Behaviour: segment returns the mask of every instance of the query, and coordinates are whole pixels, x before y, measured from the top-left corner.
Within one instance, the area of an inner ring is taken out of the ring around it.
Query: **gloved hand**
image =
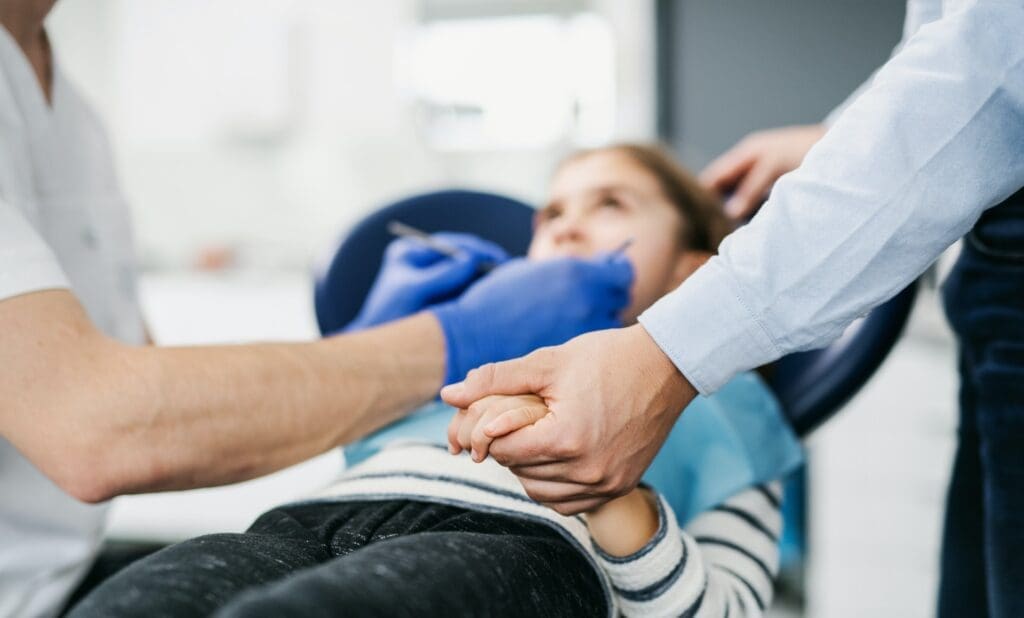
[[[446,385],[461,380],[468,371],[481,365],[522,356],[540,347],[560,344],[584,332],[621,326],[619,314],[628,304],[633,272],[631,263],[622,255],[605,255],[587,260],[570,258],[542,261],[512,259],[469,288],[458,299],[429,309],[439,320],[445,335],[447,354]]]
[[[501,263],[509,258],[500,246],[469,234],[451,233],[439,233],[432,235],[435,239],[461,249],[457,256],[445,255],[414,239],[400,237],[388,245],[381,268],[359,314],[344,330],[349,331],[365,329],[414,314],[433,304],[446,301],[456,297],[479,277],[478,267],[483,262]]]

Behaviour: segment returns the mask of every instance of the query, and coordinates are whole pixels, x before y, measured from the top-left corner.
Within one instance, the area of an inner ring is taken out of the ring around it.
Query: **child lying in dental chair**
[[[245,534],[210,535],[173,546],[139,562],[106,583],[79,607],[79,615],[173,615],[218,613],[223,616],[337,615],[582,616],[759,616],[771,602],[781,526],[779,479],[798,465],[802,453],[774,400],[756,374],[742,374],[712,397],[697,399],[683,414],[645,476],[643,486],[584,515],[567,518],[528,498],[513,474],[486,456],[487,441],[530,425],[542,428],[548,408],[535,396],[491,397],[473,406],[474,416],[449,436],[446,430],[454,410],[437,401],[345,449],[348,467],[336,482],[305,502],[281,506],[262,515]],[[578,153],[559,165],[547,204],[539,211],[528,258],[628,259],[635,273],[630,304],[620,318],[628,324],[662,295],[676,287],[713,253],[729,228],[716,202],[662,150],[645,146],[621,145]],[[448,453],[449,439],[454,452],[475,445],[475,457]],[[608,255],[631,239],[624,256]],[[484,426],[490,428],[488,440],[478,440]]]

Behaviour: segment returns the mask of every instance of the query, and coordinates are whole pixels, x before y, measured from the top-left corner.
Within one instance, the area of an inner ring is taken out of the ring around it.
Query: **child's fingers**
[[[548,408],[541,406],[523,406],[506,411],[483,425],[482,432],[491,439],[501,437],[538,421],[549,412]]]
[[[547,414],[549,409],[542,405],[529,405],[523,406],[521,402],[509,402],[519,406],[504,410],[499,406],[491,409],[484,413],[477,422],[471,433],[471,450],[474,461],[481,461],[488,456],[490,444],[497,438],[532,424]],[[497,423],[498,432],[492,431]]]
[[[487,456],[489,451],[489,447],[494,438],[485,433],[484,428],[494,420],[507,412],[498,405],[488,410],[480,417],[471,433],[470,444],[472,458],[477,462],[483,461]]]
[[[459,430],[464,420],[465,410],[459,408],[453,415],[449,423],[447,431],[447,437],[449,444],[449,451],[453,454],[457,455],[463,450],[458,440],[458,436]]]
[[[488,435],[484,430],[493,420],[516,408],[531,407],[540,409],[516,418],[526,418],[524,424],[529,424],[544,415],[547,411],[537,396],[488,396],[473,403],[466,409],[459,411],[451,420],[448,427],[449,450],[455,455],[465,450],[471,451],[475,461],[482,461],[488,454],[490,442],[497,436]],[[506,432],[514,431],[517,427],[514,426]]]
[[[462,414],[462,421],[457,433],[457,440],[462,450],[471,450],[471,435],[478,422],[483,410],[486,406],[475,403]]]
[[[491,419],[512,408],[524,405],[516,397],[500,396],[490,396],[473,403],[469,408],[459,430],[458,438],[462,449],[471,451],[474,460],[478,462],[483,460],[487,454],[489,439],[483,434],[482,429]],[[476,450],[476,446],[481,447]]]
[[[477,423],[482,414],[503,400],[504,396],[489,396],[472,403],[467,409],[460,409],[458,414],[452,420],[449,425],[448,438],[451,446],[450,450],[455,454],[470,449],[470,433]]]

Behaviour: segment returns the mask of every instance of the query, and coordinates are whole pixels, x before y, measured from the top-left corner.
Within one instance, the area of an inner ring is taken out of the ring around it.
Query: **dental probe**
[[[634,238],[630,238],[625,241],[617,248],[611,252],[610,251],[609,257],[616,257],[624,253],[633,243],[635,239]]]
[[[462,250],[453,245],[437,239],[426,232],[396,220],[391,220],[387,226],[388,232],[396,236],[413,239],[448,257],[456,257],[462,254]],[[492,261],[483,261],[478,264],[477,270],[479,274],[485,274],[494,269],[498,264]]]

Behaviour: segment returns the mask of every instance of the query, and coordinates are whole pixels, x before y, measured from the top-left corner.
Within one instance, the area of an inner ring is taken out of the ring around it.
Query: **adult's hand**
[[[346,327],[347,331],[361,330],[412,315],[433,304],[449,300],[459,295],[479,277],[479,266],[486,262],[501,264],[508,259],[506,252],[498,245],[468,234],[442,232],[432,235],[435,239],[460,250],[456,256],[445,255],[415,239],[399,238],[388,245],[380,271],[358,316]]]
[[[523,358],[484,366],[470,372],[465,381],[445,387],[440,395],[448,403],[464,411],[488,395],[537,393],[552,412],[531,425],[490,443],[490,456],[512,470],[519,478],[529,496],[563,514],[574,514],[593,508],[634,488],[668,435],[679,414],[697,393],[640,325],[585,334],[561,346],[541,349]]]
[[[457,300],[428,309],[438,318],[445,335],[447,362],[445,384],[461,380],[469,370],[484,364],[522,356],[540,347],[560,344],[582,333],[621,326],[619,315],[628,304],[633,274],[632,266],[626,258],[620,256],[600,256],[590,259],[565,258],[541,261],[514,259],[499,267],[465,291]]]
[[[807,152],[827,131],[826,125],[814,124],[779,128],[751,133],[707,166],[700,174],[700,181],[706,186],[724,196],[730,194],[725,206],[726,214],[733,219],[744,219],[754,214],[778,178],[799,166]]]

